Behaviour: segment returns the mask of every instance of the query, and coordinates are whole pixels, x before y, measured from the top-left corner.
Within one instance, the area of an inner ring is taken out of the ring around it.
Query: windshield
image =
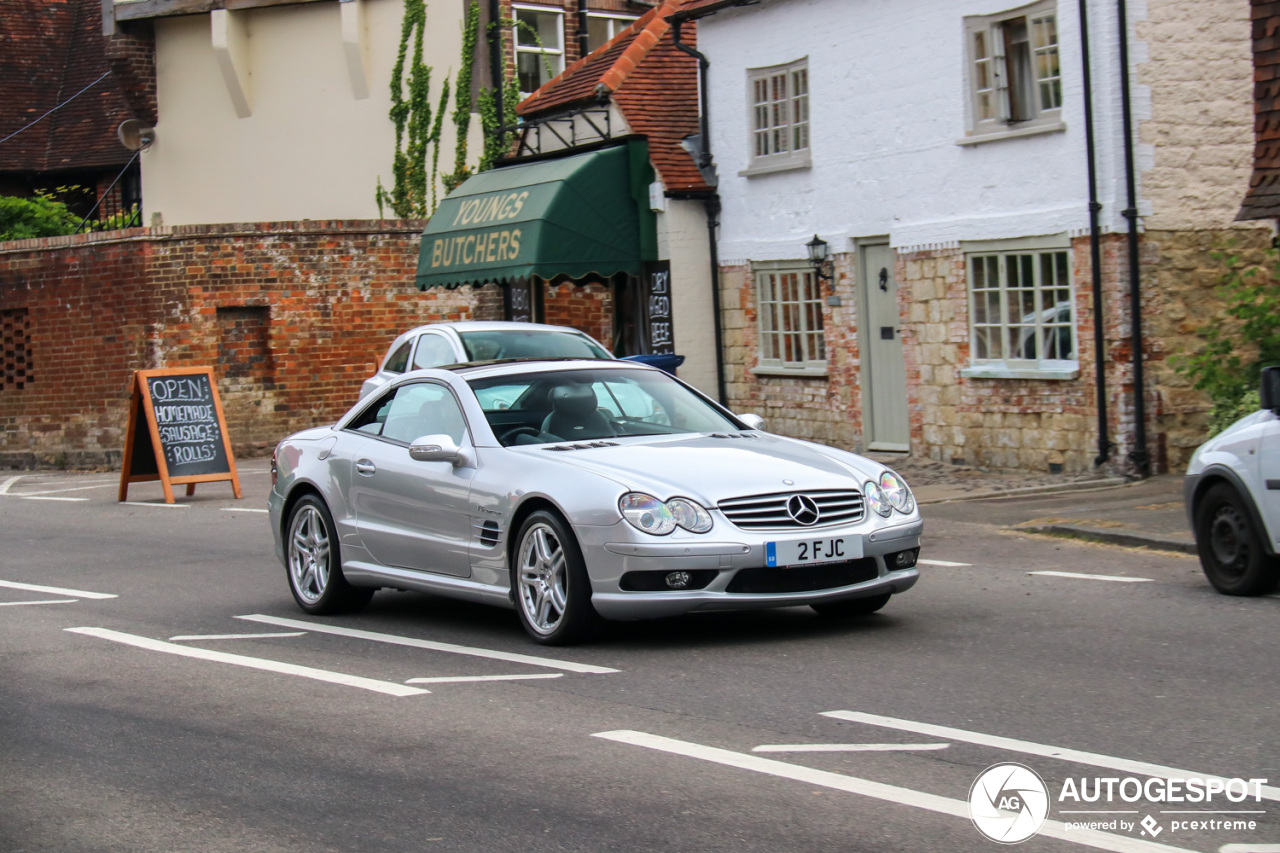
[[[502,330],[464,332],[459,335],[471,362],[525,358],[533,359],[564,358],[613,359],[612,355],[585,334],[570,330]]]
[[[646,370],[577,370],[507,375],[469,381],[494,432],[504,446],[611,438],[629,436],[736,431],[747,428],[712,403],[662,372]]]

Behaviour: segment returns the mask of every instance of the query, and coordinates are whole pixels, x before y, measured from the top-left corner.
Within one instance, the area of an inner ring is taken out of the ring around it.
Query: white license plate
[[[862,538],[858,535],[838,537],[816,537],[766,543],[766,562],[768,567],[784,567],[839,562],[863,558]]]

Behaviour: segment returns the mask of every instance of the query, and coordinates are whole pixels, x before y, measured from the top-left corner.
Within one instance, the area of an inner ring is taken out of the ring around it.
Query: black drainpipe
[[[589,41],[587,0],[578,0],[577,19],[578,30],[577,37],[579,49],[579,57],[586,57],[589,53]]]
[[[1133,369],[1135,426],[1134,447],[1127,457],[1141,479],[1150,475],[1150,460],[1147,448],[1141,300],[1140,281],[1138,217],[1130,84],[1126,0],[1118,0],[1119,49],[1121,68],[1121,85],[1127,206],[1123,213],[1128,222],[1128,243],[1129,295],[1131,319],[1131,341]]]
[[[707,222],[714,321],[714,336],[716,353],[717,387],[719,401],[726,406],[728,401],[725,379],[717,233],[721,204],[719,194],[714,189],[704,200]],[[698,166],[704,177],[709,174],[712,163],[709,129],[708,71],[710,62],[705,55],[681,41],[681,26],[683,21],[678,14],[669,19],[673,24],[673,40],[676,48],[699,61],[700,100],[700,148]]]
[[[1086,0],[1080,0],[1079,9],[1083,71],[1084,109],[1088,181],[1092,291],[1093,300],[1098,443],[1098,454],[1094,461],[1094,466],[1101,466],[1109,460],[1111,447],[1107,409],[1105,330],[1103,320],[1103,304],[1099,215],[1102,207],[1098,200],[1096,168],[1096,152],[1093,116],[1090,48]]]

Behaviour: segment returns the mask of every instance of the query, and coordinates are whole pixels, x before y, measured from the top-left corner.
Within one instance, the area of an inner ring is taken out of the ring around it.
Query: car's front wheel
[[[829,618],[848,618],[868,615],[879,611],[887,604],[891,597],[891,593],[885,593],[880,595],[815,604],[810,606],[818,613]]]
[[[512,583],[520,620],[527,633],[538,643],[549,645],[567,645],[586,639],[596,630],[600,620],[591,603],[591,588],[583,557],[575,537],[567,524],[556,514],[540,509],[531,514],[519,528],[512,570]]]
[[[287,528],[286,552],[288,577],[291,591],[298,605],[306,612],[319,615],[355,611],[366,605],[373,594],[373,589],[352,586],[346,580],[341,569],[340,549],[332,517],[324,501],[313,494],[300,498],[291,511]]]
[[[1280,562],[1266,553],[1246,502],[1231,485],[1219,482],[1208,489],[1195,510],[1195,529],[1198,552],[1204,573],[1215,589],[1226,595],[1251,596],[1268,593],[1280,583]]]

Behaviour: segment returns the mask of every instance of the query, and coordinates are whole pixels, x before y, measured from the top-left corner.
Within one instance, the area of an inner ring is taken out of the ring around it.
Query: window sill
[[[791,368],[766,366],[752,368],[750,372],[754,375],[760,376],[783,377],[814,378],[826,379],[828,374],[826,368]]]
[[[976,379],[1012,379],[1061,381],[1078,379],[1080,374],[1078,366],[1012,368],[1002,365],[977,365],[960,369],[960,375],[965,378]]]
[[[978,132],[957,140],[955,144],[962,146],[972,146],[1000,140],[1040,135],[1049,133],[1064,132],[1067,125],[1061,121],[1049,123],[1011,129],[1006,129]]]
[[[810,169],[812,164],[809,156],[781,162],[765,162],[751,166],[738,172],[739,176],[747,177],[789,171]]]

